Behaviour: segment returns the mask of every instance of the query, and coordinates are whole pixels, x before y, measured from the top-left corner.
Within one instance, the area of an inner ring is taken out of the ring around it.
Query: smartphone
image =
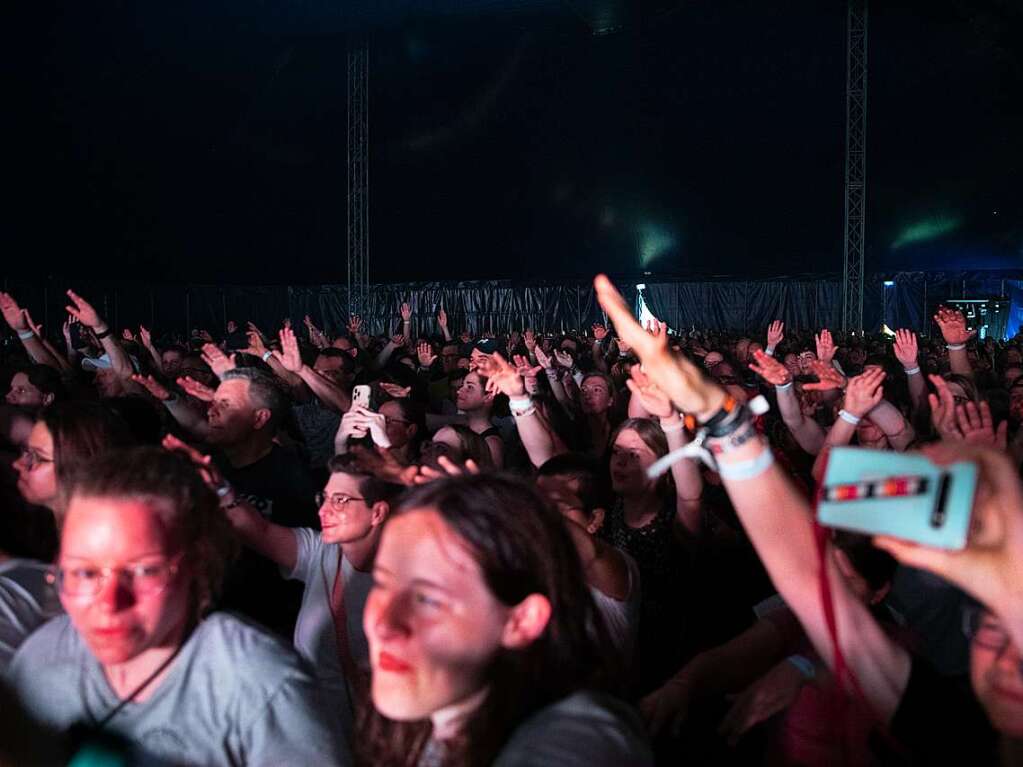
[[[888,535],[932,547],[957,550],[966,547],[977,480],[977,466],[970,461],[938,466],[921,454],[905,454],[849,447],[836,447],[831,450],[818,500],[817,518],[821,525],[873,535]]]
[[[358,385],[353,388],[352,401],[352,407],[360,407],[368,409],[370,408],[370,386],[366,385]]]

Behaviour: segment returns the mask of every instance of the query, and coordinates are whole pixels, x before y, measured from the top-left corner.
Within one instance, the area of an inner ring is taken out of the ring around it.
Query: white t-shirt
[[[226,613],[213,613],[195,628],[170,666],[167,675],[143,702],[128,704],[107,723],[104,730],[133,744],[132,764],[217,765],[350,765],[352,761],[338,712],[292,648],[265,629]],[[6,678],[28,712],[44,725],[63,732],[75,725],[95,726],[121,703],[100,666],[66,615],[49,621],[25,641],[12,660]]]
[[[629,590],[625,599],[620,601],[605,594],[595,587],[590,585],[590,591],[598,608],[602,614],[614,646],[626,663],[631,663],[639,627],[641,590],[639,569],[634,559],[627,553],[619,549],[626,562],[629,579]]]
[[[62,610],[55,588],[46,579],[48,568],[44,563],[33,560],[12,559],[0,563],[0,674],[4,671],[20,645],[32,632],[51,618],[61,614]]]
[[[301,607],[295,627],[294,644],[297,652],[312,665],[314,672],[329,690],[343,689],[345,677],[338,654],[335,627],[330,606],[330,596],[337,570],[341,547],[337,544],[324,544],[318,531],[307,528],[291,528],[298,546],[295,569],[285,575],[289,578],[302,581],[305,585]],[[370,667],[368,642],[363,627],[363,612],[372,583],[372,573],[357,571],[347,558],[340,557],[343,564],[344,604],[350,653],[357,667],[368,672]]]

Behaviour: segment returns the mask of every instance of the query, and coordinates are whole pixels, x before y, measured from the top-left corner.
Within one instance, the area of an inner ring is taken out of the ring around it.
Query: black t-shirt
[[[956,677],[942,677],[925,661],[914,657],[907,686],[892,721],[889,731],[894,740],[906,750],[901,756],[890,752],[884,762],[892,764],[940,764],[997,765],[998,736],[991,726],[982,708],[963,679]]]
[[[314,483],[308,469],[295,453],[275,444],[266,456],[244,467],[234,467],[221,455],[215,458],[224,476],[234,487],[237,493],[275,524],[291,527],[306,527],[320,529],[314,495],[320,489]],[[221,608],[239,612],[267,626],[290,640],[301,603],[303,584],[284,580],[275,563],[252,551],[243,551],[234,566],[229,569],[225,584]]]

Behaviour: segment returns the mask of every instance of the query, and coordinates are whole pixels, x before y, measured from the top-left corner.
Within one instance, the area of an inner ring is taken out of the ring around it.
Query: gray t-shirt
[[[286,577],[302,581],[305,585],[300,612],[295,626],[294,645],[299,654],[308,661],[325,686],[332,690],[343,689],[345,676],[338,655],[336,632],[330,607],[330,596],[338,566],[340,548],[339,544],[324,544],[318,531],[307,528],[291,528],[297,543],[296,567]],[[356,571],[350,561],[342,557],[345,611],[349,648],[356,666],[369,672],[369,650],[362,619],[365,604],[372,585],[372,573]]]
[[[47,580],[48,567],[43,563],[32,560],[13,559],[0,563],[0,674],[4,671],[21,643],[39,626],[63,611],[54,587]]]
[[[621,701],[606,695],[589,691],[580,691],[538,711],[516,728],[494,762],[493,767],[604,767],[652,767],[654,762],[636,711]],[[437,767],[443,763],[445,754],[443,743],[429,741],[417,761],[417,767]]]
[[[265,630],[228,614],[218,613],[207,617],[191,634],[159,686],[142,703],[130,703],[106,725],[105,730],[129,740],[137,750],[133,762],[184,765],[350,765],[352,761],[336,710],[331,708],[321,690],[292,649]],[[107,716],[121,701],[109,685],[104,672],[65,615],[49,621],[22,644],[8,669],[7,678],[28,712],[45,725],[63,731],[76,724],[93,725]]]

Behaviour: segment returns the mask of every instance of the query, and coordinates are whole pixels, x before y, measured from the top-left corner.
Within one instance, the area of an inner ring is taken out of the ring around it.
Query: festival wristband
[[[920,368],[921,367],[917,366],[909,369],[904,369],[905,374],[908,376],[916,375],[920,373]]]
[[[660,422],[660,428],[665,434],[672,433],[683,430],[685,427],[685,423],[681,418],[674,422],[670,422],[666,426],[663,419]]]
[[[533,403],[530,396],[527,395],[522,397],[509,397],[508,403],[510,408],[514,410],[515,409],[524,410],[530,407]]]
[[[854,426],[860,423],[861,418],[843,409],[839,411],[839,417],[844,421]]]
[[[719,463],[718,472],[722,479],[731,480],[746,480],[754,478],[763,473],[774,464],[774,457],[770,448],[765,446],[764,450],[755,458],[749,460],[732,463]]]
[[[17,331],[19,339],[24,340],[28,340],[36,336],[32,330],[25,330],[23,331]]]
[[[790,389],[793,385],[793,381],[790,381],[784,384],[780,385],[775,385],[775,390],[779,392]]]
[[[946,349],[950,351],[956,351],[961,350],[966,348],[966,343],[957,343],[955,344],[947,344]]]
[[[261,357],[264,362],[268,362],[268,361],[272,356],[272,351],[270,350],[266,350],[261,356]]]
[[[97,340],[101,340],[111,335],[112,330],[108,327],[101,331],[95,331],[95,336]]]

